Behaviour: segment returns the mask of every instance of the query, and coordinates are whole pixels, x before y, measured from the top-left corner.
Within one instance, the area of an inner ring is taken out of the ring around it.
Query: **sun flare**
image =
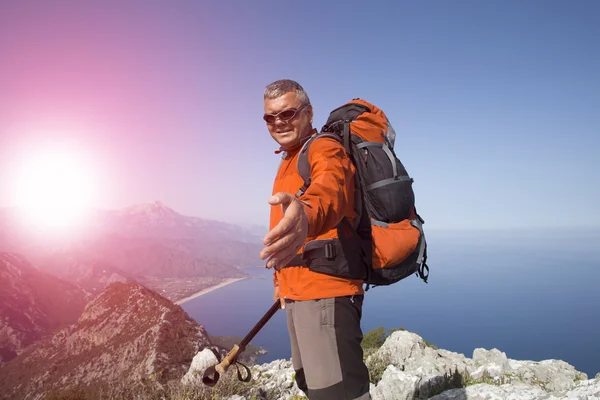
[[[94,179],[88,164],[82,154],[75,149],[64,146],[53,145],[41,148],[23,153],[19,158],[13,176],[13,198],[21,219],[25,224],[41,229],[50,229],[54,230],[79,226],[84,223],[89,213],[89,207],[95,196],[94,189]]]

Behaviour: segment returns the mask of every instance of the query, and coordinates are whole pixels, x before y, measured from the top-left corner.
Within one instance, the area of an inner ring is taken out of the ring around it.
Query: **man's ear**
[[[308,108],[308,110],[310,118],[310,122],[312,125],[313,121],[314,113],[313,111],[312,104],[309,104],[307,108]]]

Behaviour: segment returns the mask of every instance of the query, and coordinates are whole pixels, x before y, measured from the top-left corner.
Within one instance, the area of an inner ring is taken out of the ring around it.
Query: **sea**
[[[539,361],[547,359],[564,360],[592,379],[600,370],[600,230],[583,229],[543,230],[483,231],[477,232],[427,232],[429,276],[427,284],[415,275],[393,285],[370,288],[365,295],[361,325],[364,332],[380,327],[387,329],[403,328],[416,333],[437,347],[463,354],[471,359],[475,348],[499,349],[512,359]],[[186,302],[181,305],[188,314],[205,327],[210,335],[245,337],[273,303],[272,271],[261,267],[245,267],[245,271],[253,277],[229,285]],[[252,344],[265,348],[267,353],[259,358],[258,363],[291,358],[284,310],[279,310],[253,339]]]

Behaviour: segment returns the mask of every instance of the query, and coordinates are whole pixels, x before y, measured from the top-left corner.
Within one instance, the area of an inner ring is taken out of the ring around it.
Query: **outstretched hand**
[[[260,253],[260,259],[269,259],[266,265],[267,268],[274,268],[278,269],[286,265],[298,252],[305,242],[308,232],[308,218],[301,202],[291,193],[279,192],[272,196],[268,202],[272,205],[281,205],[284,215],[280,222],[270,231],[264,237],[263,242],[266,246]]]

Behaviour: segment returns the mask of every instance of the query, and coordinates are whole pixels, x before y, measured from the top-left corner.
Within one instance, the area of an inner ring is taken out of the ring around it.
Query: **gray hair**
[[[294,91],[297,95],[303,105],[307,105],[310,104],[310,100],[306,92],[300,84],[295,81],[288,79],[281,79],[283,80],[278,80],[271,83],[265,88],[264,95],[264,99],[274,99],[279,97],[289,92]]]

